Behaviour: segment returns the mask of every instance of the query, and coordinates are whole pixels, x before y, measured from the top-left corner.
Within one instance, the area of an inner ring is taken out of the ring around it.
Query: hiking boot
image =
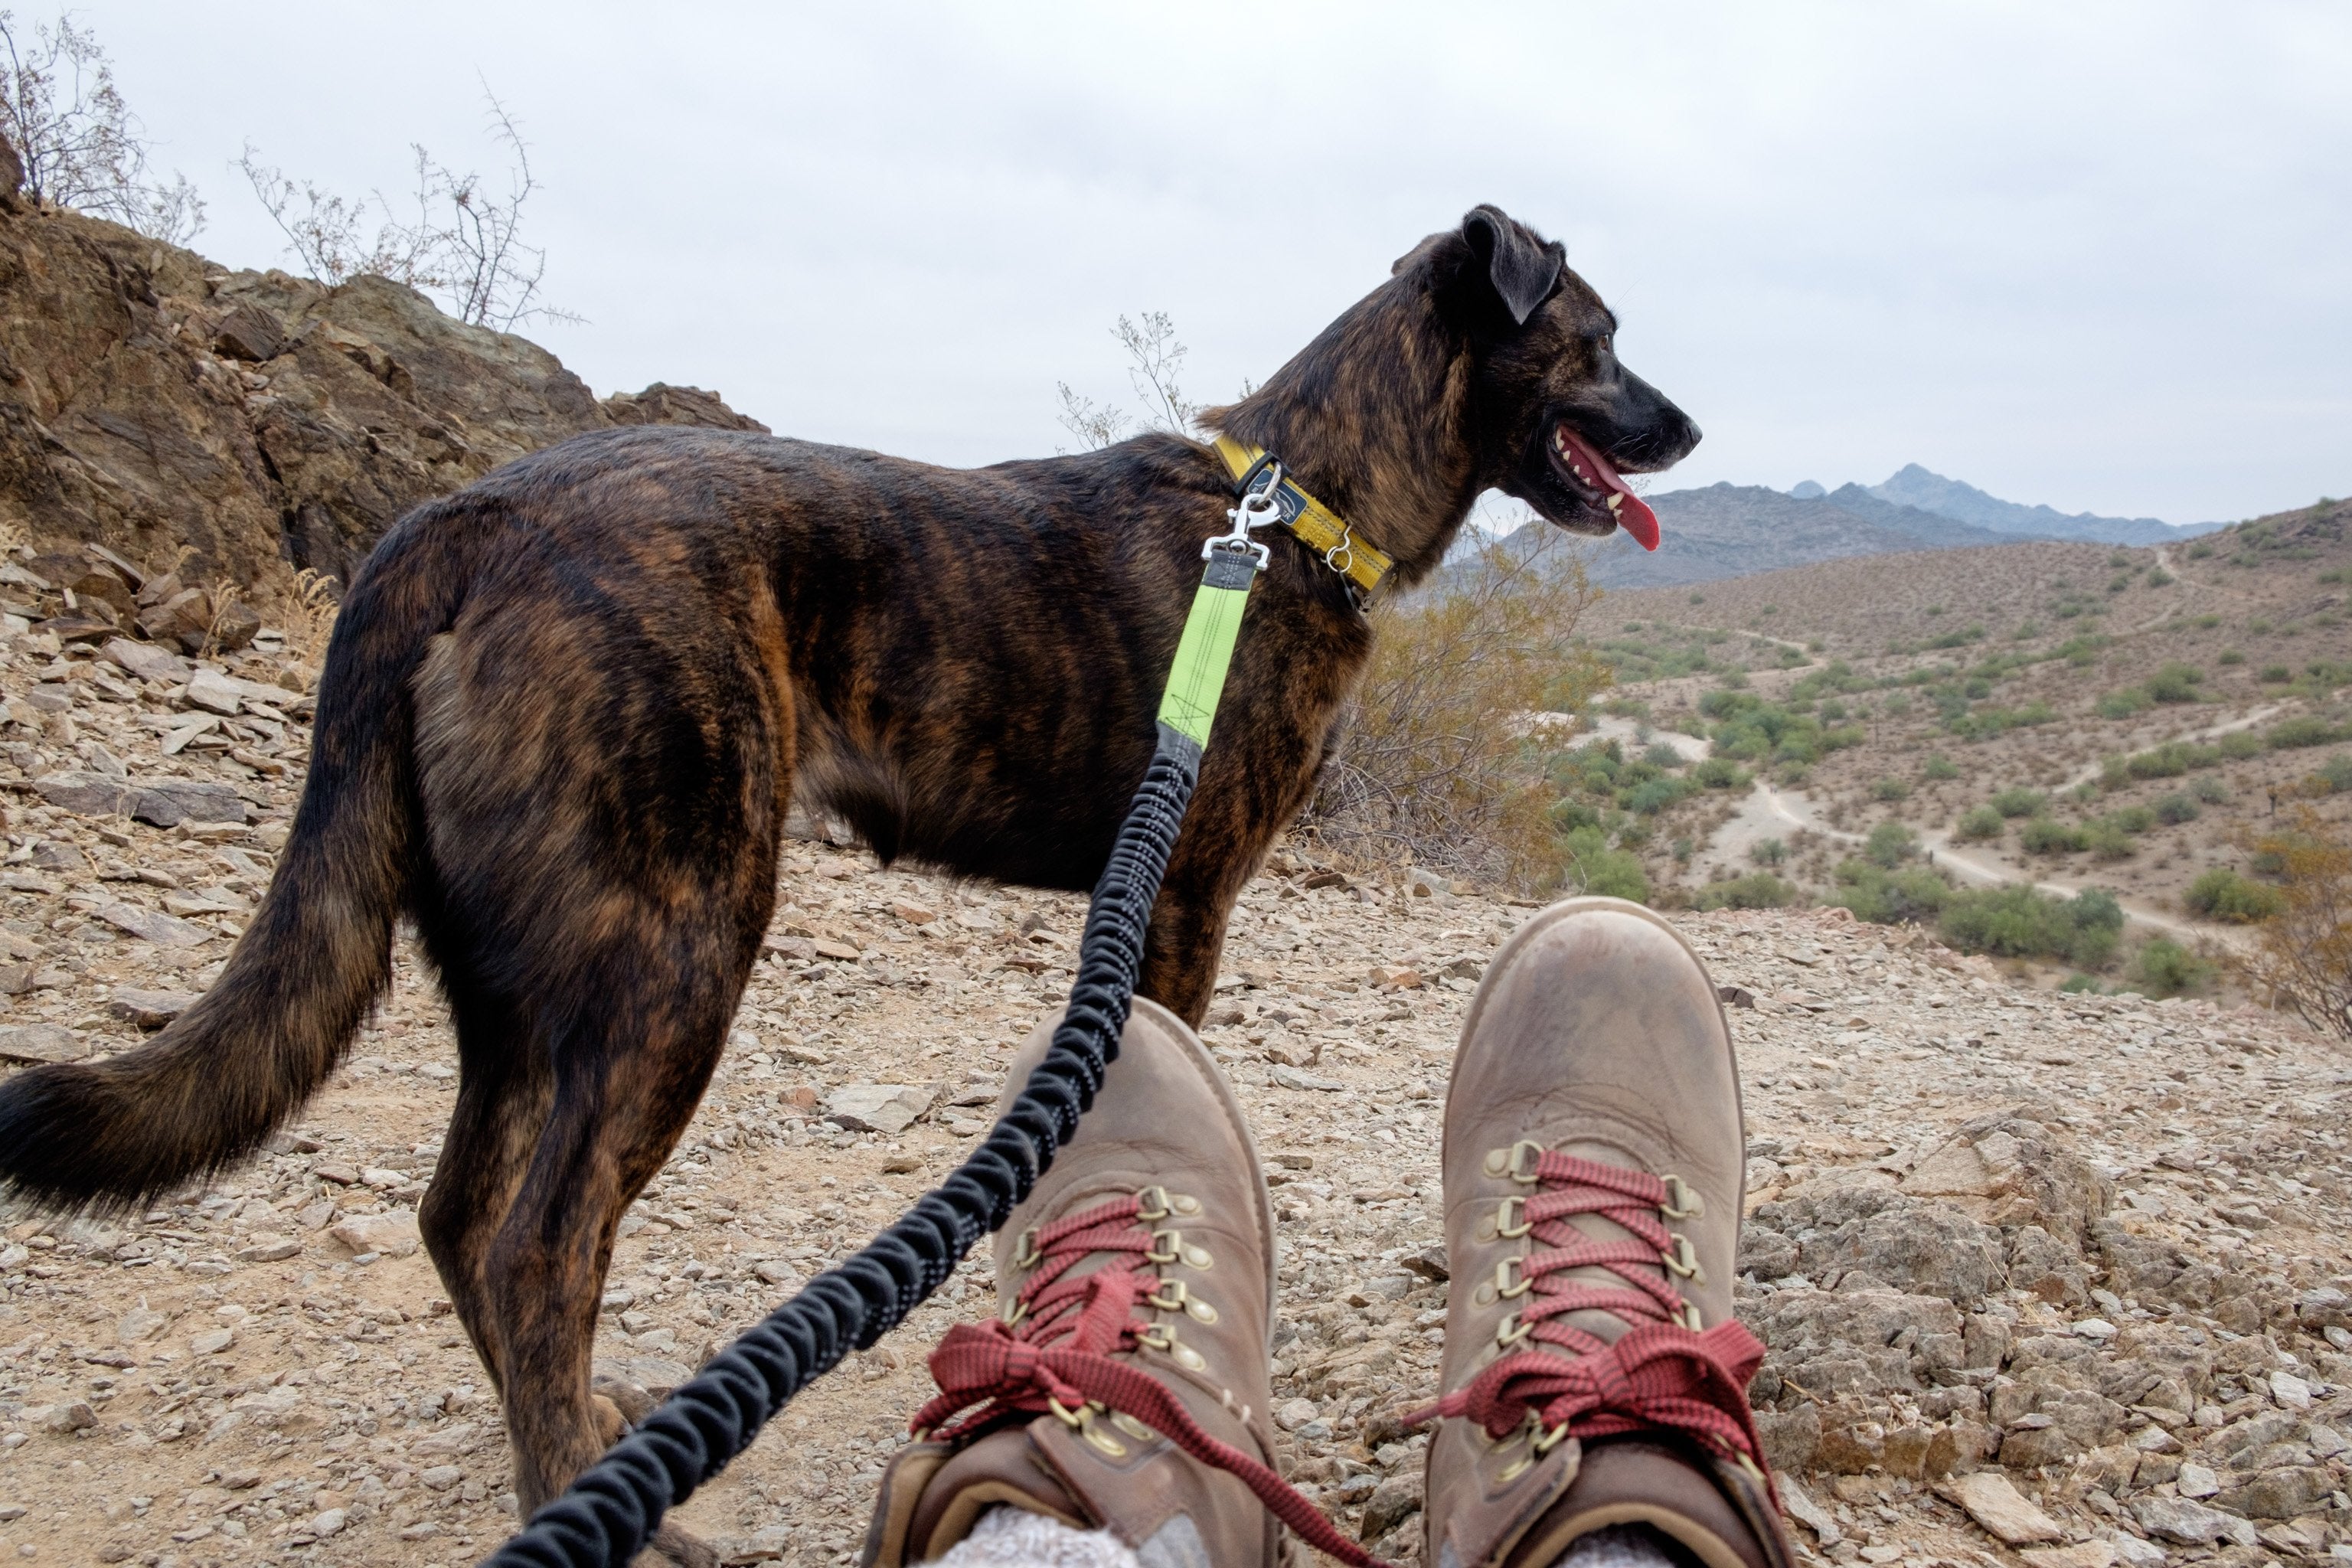
[[[1793,1559],[1745,1393],[1763,1348],[1733,1317],[1734,1268],[1743,1193],[1745,1139],[1734,1050],[1711,981],[1692,949],[1650,910],[1621,900],[1583,897],[1534,916],[1495,957],[1474,999],[1451,1077],[1444,1149],[1444,1215],[1451,1277],[1438,1427],[1429,1447],[1424,1498],[1430,1568],[1548,1568],[1579,1538],[1612,1525],[1648,1524],[1707,1568],[1790,1568]]]
[[[1095,1105],[994,1243],[997,1320],[953,1328],[929,1359],[942,1392],[914,1418],[919,1441],[900,1450],[886,1469],[862,1559],[868,1568],[890,1568],[936,1559],[969,1534],[985,1511],[1005,1505],[1049,1516],[1078,1530],[1108,1529],[1153,1568],[1265,1568],[1278,1561],[1281,1521],[1343,1562],[1370,1561],[1276,1475],[1269,1429],[1269,1335],[1274,1304],[1274,1236],[1268,1190],[1241,1109],[1213,1058],[1192,1032],[1165,1009],[1139,998]],[[1013,1060],[1001,1115],[1049,1047],[1053,1025],[1040,1028]]]

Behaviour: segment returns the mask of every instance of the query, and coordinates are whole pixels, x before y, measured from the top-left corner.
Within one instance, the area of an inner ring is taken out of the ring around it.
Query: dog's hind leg
[[[722,1051],[742,977],[721,964],[662,963],[669,943],[694,947],[694,934],[671,928],[656,948],[611,955],[600,984],[591,983],[547,1021],[553,1067],[551,1100],[513,1197],[481,1255],[478,1331],[494,1343],[520,1500],[526,1517],[601,1454],[613,1434],[591,1394],[590,1374],[596,1319],[619,1220],[675,1147]],[[510,1135],[509,1125],[493,1115],[478,1137],[497,1148]]]
[[[418,1209],[423,1239],[457,1317],[501,1397],[507,1385],[503,1350],[486,1277],[489,1245],[513,1205],[553,1103],[553,1079],[545,1051],[530,1049],[527,1026],[508,1007],[453,975],[445,975],[462,1063],[458,1096],[432,1182]]]

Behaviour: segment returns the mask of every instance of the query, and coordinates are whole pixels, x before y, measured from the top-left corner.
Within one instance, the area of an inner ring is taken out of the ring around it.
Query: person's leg
[[[979,1568],[1275,1568],[1282,1519],[1326,1552],[1360,1563],[1361,1554],[1276,1476],[1269,1418],[1274,1242],[1268,1191],[1239,1103],[1193,1031],[1161,1006],[1139,999],[1093,1110],[995,1241],[998,1317],[953,1329],[929,1360],[943,1393],[915,1417],[923,1440],[900,1450],[886,1471],[864,1551],[866,1568],[896,1568],[932,1561]],[[1007,1103],[1050,1044],[1047,1025],[1013,1061]]]
[[[1428,1450],[1425,1514],[1429,1568],[1635,1568],[1669,1562],[1684,1568],[1790,1568],[1793,1553],[1767,1476],[1745,1388],[1763,1352],[1731,1311],[1746,1152],[1736,1059],[1712,984],[1694,952],[1650,910],[1614,900],[1578,899],[1535,916],[1491,963],[1466,1021],[1446,1105],[1444,1179],[1450,1286],[1440,1426]]]

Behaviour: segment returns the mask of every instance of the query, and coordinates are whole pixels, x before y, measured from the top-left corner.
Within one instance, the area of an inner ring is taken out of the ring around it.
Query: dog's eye
[[[1602,353],[1609,353],[1613,352],[1613,334],[1605,334],[1597,340],[1597,348]]]

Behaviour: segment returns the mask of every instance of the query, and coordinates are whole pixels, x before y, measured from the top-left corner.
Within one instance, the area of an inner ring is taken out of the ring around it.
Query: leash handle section
[[[999,1230],[1070,1139],[1100,1088],[1130,1013],[1150,912],[1193,791],[1248,598],[1265,552],[1247,539],[1248,513],[1232,513],[1240,547],[1213,539],[1160,709],[1155,752],[1092,896],[1068,1005],[1047,1052],[1017,1099],[969,1158],[863,1249],[823,1273],[716,1356],[484,1561],[494,1568],[625,1568],[652,1537],[666,1512],[721,1471],[794,1395],[856,1349],[869,1348],[937,1289],[980,1237]]]

